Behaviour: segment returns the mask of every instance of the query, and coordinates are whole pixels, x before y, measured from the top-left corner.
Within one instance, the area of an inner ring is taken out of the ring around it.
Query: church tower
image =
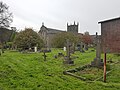
[[[72,25],[68,25],[68,22],[67,25],[67,32],[69,32],[78,33],[78,29],[79,23],[76,24],[74,20],[74,24]]]

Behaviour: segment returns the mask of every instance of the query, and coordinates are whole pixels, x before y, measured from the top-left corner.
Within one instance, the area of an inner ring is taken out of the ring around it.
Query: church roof
[[[47,28],[48,32],[49,33],[53,33],[64,32],[63,30],[53,29],[51,28]]]
[[[64,32],[66,31],[64,30],[65,31],[61,30],[56,29],[48,28],[45,26],[43,24],[39,32],[42,30],[42,31],[46,30],[48,32],[46,33],[52,34],[60,32]]]

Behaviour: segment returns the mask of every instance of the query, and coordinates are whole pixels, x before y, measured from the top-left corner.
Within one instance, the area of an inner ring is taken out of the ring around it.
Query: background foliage
[[[30,28],[26,28],[25,30],[18,33],[15,38],[14,45],[18,46],[17,47],[22,49],[23,50],[31,48],[34,48],[36,45],[39,49],[40,48],[43,46],[43,41],[37,33]]]
[[[68,38],[71,43],[72,45],[72,43],[76,44],[78,42],[78,38],[74,33],[66,32],[61,32],[63,33],[59,33],[55,35],[52,41],[52,46],[58,48],[64,48],[62,47],[66,46],[66,41]]]

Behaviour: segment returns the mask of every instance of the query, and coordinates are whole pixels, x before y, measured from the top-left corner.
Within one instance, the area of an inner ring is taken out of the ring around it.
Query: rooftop
[[[120,19],[120,17],[115,18],[111,19],[110,19],[98,22],[98,24],[101,23],[112,21]]]

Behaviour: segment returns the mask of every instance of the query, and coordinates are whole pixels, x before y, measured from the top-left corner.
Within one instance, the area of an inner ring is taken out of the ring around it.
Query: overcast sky
[[[8,5],[10,10],[13,14],[14,18],[13,19],[12,27],[13,26],[17,27],[17,29],[23,29],[26,27],[32,27],[37,31],[39,31],[43,21],[46,27],[58,29],[62,30],[66,30],[67,22],[70,24],[72,24],[75,22],[73,21],[79,22],[79,31],[80,33],[84,33],[86,31],[90,32],[90,34],[95,34],[95,32],[98,32],[100,35],[101,30],[100,29],[100,25],[98,25],[98,23],[99,21],[113,18],[118,17],[120,16],[120,0],[4,0],[2,1]]]

